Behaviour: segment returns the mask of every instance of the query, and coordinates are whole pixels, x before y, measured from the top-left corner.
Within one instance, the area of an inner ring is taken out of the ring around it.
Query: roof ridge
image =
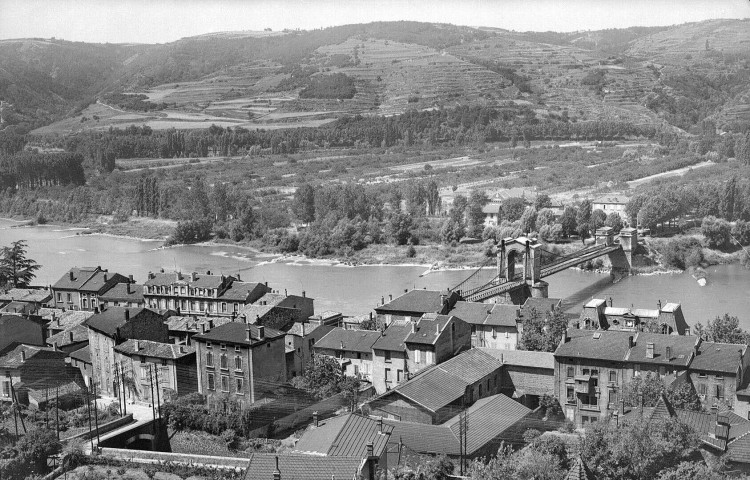
[[[730,441],[727,442],[727,445],[730,445],[734,443],[742,438],[746,437],[746,436],[750,435],[750,429],[748,429],[748,431],[736,437]]]

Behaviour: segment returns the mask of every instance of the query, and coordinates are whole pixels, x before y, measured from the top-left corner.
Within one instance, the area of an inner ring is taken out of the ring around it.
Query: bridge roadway
[[[579,264],[621,249],[621,246],[618,244],[609,246],[605,245],[596,245],[578,251],[546,266],[542,268],[540,278],[549,276]],[[479,302],[493,297],[517,288],[526,283],[525,279],[508,281],[498,284],[494,283],[500,278],[496,276],[486,284],[476,288],[461,292],[463,297],[466,301]]]

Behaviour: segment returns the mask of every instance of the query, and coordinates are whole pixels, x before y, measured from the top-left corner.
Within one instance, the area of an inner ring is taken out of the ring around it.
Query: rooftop
[[[593,200],[592,204],[596,203],[597,204],[615,204],[626,205],[630,200],[630,198],[626,196],[616,195],[604,195],[606,196],[599,197]]]
[[[505,350],[481,347],[478,349],[496,358],[504,365],[509,365],[538,368],[550,370],[554,370],[554,354],[547,352],[542,352],[518,350]]]
[[[97,273],[101,271],[101,267],[73,267],[53,285],[53,289],[61,289],[78,290],[90,279]]]
[[[233,277],[228,277],[223,275],[199,274],[194,272],[191,274],[184,274],[180,272],[174,272],[170,273],[150,273],[148,278],[144,284],[146,286],[167,286],[177,284],[189,285],[194,288],[220,288],[227,279],[233,279]]]
[[[671,335],[643,332],[637,332],[634,337],[635,345],[630,350],[629,355],[626,360],[637,363],[646,364],[656,364],[677,365],[687,367],[690,363],[694,347],[698,338],[691,336]],[[653,344],[653,358],[649,358],[647,355],[649,344]],[[667,358],[666,346],[671,348],[671,358]],[[627,345],[627,337],[625,341]]]
[[[375,342],[379,339],[381,335],[379,331],[359,330],[349,330],[339,327],[333,329],[315,343],[314,347],[318,348],[349,351],[366,353],[370,352]]]
[[[455,295],[455,293],[445,291],[423,290],[415,289],[406,293],[383,305],[376,307],[375,311],[390,312],[411,312],[417,314],[442,312],[444,299],[449,295]]]
[[[702,342],[698,350],[698,355],[694,357],[690,365],[691,369],[698,370],[736,374],[741,362],[742,353],[747,349],[746,345],[733,344],[709,342]]]
[[[40,361],[51,360],[50,368],[57,366],[58,360],[61,361],[67,356],[64,352],[56,351],[49,347],[43,347],[24,344],[20,344],[0,358],[0,368],[16,368],[23,365],[27,361],[33,358]]]
[[[100,300],[105,301],[143,301],[143,285],[128,283],[118,283],[100,296]]]
[[[110,336],[114,336],[117,332],[118,328],[124,325],[128,321],[145,311],[151,311],[141,307],[136,308],[114,307],[108,307],[103,311],[96,313],[83,323],[93,329]]]
[[[410,331],[404,341],[408,343],[412,343],[432,345],[436,342],[442,332],[453,317],[447,315],[425,314],[417,321],[413,332]]]
[[[198,334],[193,337],[194,340],[236,344],[240,345],[251,346],[262,343],[264,343],[268,340],[285,336],[284,332],[270,328],[264,328],[264,338],[260,339],[259,331],[261,327],[255,325],[238,322],[230,322],[214,328],[204,334]],[[250,330],[251,339],[247,341],[247,329]]]
[[[146,340],[141,340],[129,339],[121,344],[114,347],[114,350],[128,356],[139,355],[149,357],[164,359],[177,359],[194,354],[196,349],[192,346],[180,345],[169,343],[164,343]]]
[[[502,205],[499,203],[490,202],[483,206],[482,211],[483,213],[488,214],[499,214],[502,209]]]
[[[303,454],[287,454],[253,453],[248,460],[245,478],[262,480],[274,478],[274,472],[277,466],[283,480],[331,480],[332,478],[344,480],[358,478],[365,459],[361,457],[339,457],[319,456]]]
[[[469,434],[467,436],[467,453],[471,454],[499,436],[502,436],[503,440],[518,443],[523,442],[523,433],[525,429],[517,426],[532,410],[503,394],[499,394],[477,400],[467,411],[470,422]],[[444,423],[456,436],[460,436],[460,428],[459,424],[460,414]],[[509,432],[515,426],[515,432]]]
[[[78,350],[71,352],[68,356],[71,358],[90,364],[92,363],[91,360],[90,350],[88,344],[86,346]]]
[[[196,333],[200,331],[200,324],[206,324],[207,329],[209,322],[212,322],[214,328],[232,321],[232,319],[228,317],[211,317],[203,316],[199,317],[195,316],[171,316],[164,322],[168,327],[168,331],[191,333]]]
[[[629,349],[628,337],[633,336],[632,332],[610,330],[606,331],[596,330],[597,331],[587,330],[568,329],[568,341],[560,344],[554,353],[554,357],[572,357],[612,361],[622,361],[626,360]]]
[[[54,312],[49,316],[50,320],[49,328],[54,330],[67,329],[83,324],[87,320],[94,315],[94,311],[76,310],[68,310],[63,312]]]
[[[305,431],[294,448],[295,452],[332,456],[348,456],[365,457],[367,453],[367,444],[372,442],[374,455],[379,457],[383,452],[388,442],[393,427],[366,416],[354,413],[338,416],[319,422],[318,427],[312,426]]]
[[[84,325],[76,325],[47,338],[46,343],[51,346],[57,344],[58,348],[80,342],[88,341],[88,328]]]
[[[412,324],[411,322],[393,322],[375,342],[372,348],[377,350],[398,351],[405,351],[406,347],[405,343],[405,339],[411,334]]]
[[[233,281],[229,288],[228,288],[221,294],[220,298],[225,300],[232,301],[245,302],[253,291],[259,288],[265,290],[269,288],[263,284],[256,282],[247,282]]]
[[[34,303],[44,303],[50,300],[52,296],[49,290],[45,289],[14,288],[9,289],[9,290],[0,292],[0,301],[16,301]]]

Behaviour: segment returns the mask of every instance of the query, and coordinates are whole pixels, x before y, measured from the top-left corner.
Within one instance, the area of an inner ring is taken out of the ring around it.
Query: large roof
[[[550,370],[554,370],[554,354],[548,352],[544,352],[517,350],[509,350],[480,347],[478,349],[496,358],[504,365],[510,365],[524,367],[540,368]]]
[[[501,362],[494,357],[478,349],[471,349],[444,362],[421,371],[413,378],[399,385],[384,395],[397,394],[407,398],[429,410],[435,412],[463,396],[468,386],[501,367]]]
[[[178,359],[195,353],[195,347],[183,345],[178,345],[170,343],[165,343],[146,340],[141,340],[129,339],[116,347],[115,345],[114,350],[128,356],[139,355],[147,357],[151,357],[165,359]],[[138,348],[136,351],[136,344]]]
[[[143,285],[123,282],[115,284],[114,286],[100,296],[100,300],[107,301],[144,301],[143,292]]]
[[[167,326],[169,331],[189,333],[196,333],[200,331],[200,325],[205,323],[207,330],[210,321],[213,325],[213,328],[217,327],[226,323],[232,322],[231,317],[187,316],[171,316],[164,322]]]
[[[694,347],[698,338],[691,336],[671,335],[643,332],[637,332],[634,337],[635,345],[630,350],[627,360],[634,363],[645,364],[658,364],[687,367],[690,363]],[[654,347],[654,353],[653,358],[647,358],[647,347],[650,342]],[[671,347],[671,358],[667,358],[666,353],[666,347]]]
[[[122,326],[128,321],[145,311],[152,311],[143,307],[135,308],[113,307],[107,307],[105,310],[95,314],[85,321],[86,325],[95,330],[113,337],[117,333],[117,329]]]
[[[58,347],[62,347],[68,345],[88,341],[88,328],[84,325],[76,325],[47,338],[46,343],[51,346],[57,344]]]
[[[450,315],[454,316],[470,324],[475,325],[484,324],[487,317],[492,310],[493,305],[484,303],[463,301],[458,301],[450,311]]]
[[[543,314],[548,311],[552,311],[561,305],[562,300],[558,298],[551,298],[529,297],[521,308],[521,315],[524,316],[530,313],[533,308],[539,314]]]
[[[128,281],[128,278],[115,272],[111,273],[98,267],[81,267],[83,268],[73,267],[54,284],[53,288],[57,289],[74,290],[92,292],[98,292],[103,288],[121,282]]]
[[[224,291],[221,295],[220,298],[224,300],[231,301],[245,302],[252,291],[253,292],[256,288],[269,289],[264,284],[253,282],[247,282],[233,281],[229,288]]]
[[[406,351],[405,339],[411,334],[412,328],[412,322],[407,322],[403,323],[393,322],[375,342],[372,348],[377,350],[398,351]]]
[[[559,345],[554,354],[555,357],[569,357],[613,361],[622,361],[626,360],[629,349],[629,341],[628,337],[635,336],[630,332],[607,330],[609,331],[568,329],[568,341]]]
[[[227,278],[234,278],[221,275],[199,274],[195,272],[191,274],[184,274],[180,272],[173,272],[171,273],[150,273],[148,278],[144,284],[146,286],[167,286],[175,284],[182,284],[189,285],[194,288],[220,288]]]
[[[339,327],[333,329],[315,343],[314,347],[318,348],[359,352],[365,353],[370,352],[374,344],[381,335],[379,331],[359,330],[349,330]]]
[[[443,296],[447,296],[451,292],[444,291],[424,290],[414,289],[404,294],[385,304],[375,308],[376,311],[389,312],[411,312],[416,314],[433,313],[442,311],[443,305]]]
[[[21,366],[33,358],[37,361],[51,360],[50,366],[51,370],[57,367],[63,367],[63,361],[67,354],[60,351],[55,351],[53,348],[36,346],[25,344],[20,344],[0,358],[0,368],[16,368]]]
[[[319,423],[318,427],[311,426],[301,437],[295,447],[295,452],[334,456],[350,456],[365,457],[367,453],[367,444],[372,442],[374,455],[379,457],[383,452],[389,440],[393,426],[381,423],[374,419],[357,414],[346,414],[330,418]]]
[[[437,425],[384,419],[384,422],[394,428],[391,434],[391,443],[396,443],[401,442],[410,449],[419,453],[443,454],[448,455],[460,455],[460,443],[458,439],[451,429],[441,425]]]
[[[284,332],[270,328],[264,328],[264,340],[259,339],[259,326],[255,325],[238,322],[230,322],[214,328],[204,334],[198,334],[193,337],[194,340],[236,344],[250,346],[265,342],[270,339],[274,339],[285,336]],[[248,327],[250,329],[251,341],[246,340],[247,331]]]
[[[452,318],[452,316],[431,314],[424,314],[418,321],[415,326],[415,331],[409,333],[404,342],[430,345],[434,345],[437,340]]]
[[[68,310],[63,312],[53,312],[50,316],[50,323],[49,328],[54,330],[63,329],[68,329],[83,324],[88,319],[94,315],[94,311],[78,310]]]
[[[0,301],[17,301],[31,303],[42,303],[46,302],[52,298],[50,291],[46,289],[35,289],[23,288],[14,288],[0,292]]]
[[[747,347],[746,345],[708,342],[702,342],[698,350],[698,355],[694,357],[690,365],[691,369],[696,370],[729,373],[731,374],[736,373],[741,363],[741,357],[742,353]]]
[[[630,201],[630,197],[619,195],[604,195],[606,196],[599,197],[593,200],[591,204],[613,204],[626,205]]]
[[[248,461],[245,478],[256,480],[273,479],[277,464],[282,480],[331,480],[332,478],[344,480],[358,478],[364,463],[364,457],[340,457],[319,456],[303,454],[288,454],[252,453]]]
[[[68,356],[72,358],[86,363],[91,364],[91,357],[90,350],[88,344],[86,346],[78,350],[71,352]]]

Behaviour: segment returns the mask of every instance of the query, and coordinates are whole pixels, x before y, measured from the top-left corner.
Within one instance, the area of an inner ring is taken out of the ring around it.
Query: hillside
[[[0,90],[2,129],[14,124],[20,132],[65,133],[142,123],[154,128],[202,128],[213,125],[265,129],[323,125],[345,114],[390,115],[412,110],[468,105],[502,106],[510,102],[531,107],[537,116],[582,121],[605,119],[655,125],[666,124],[689,132],[706,118],[720,125],[750,121],[748,68],[750,35],[750,21],[717,20],[669,27],[639,27],[588,32],[523,32],[410,22],[380,22],[307,31],[273,32],[225,32],[197,36],[162,45],[100,45],[40,39],[0,41]]]

